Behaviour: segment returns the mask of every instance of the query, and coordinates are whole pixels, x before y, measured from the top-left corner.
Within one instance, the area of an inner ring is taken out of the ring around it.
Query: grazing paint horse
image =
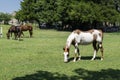
[[[30,37],[32,37],[33,33],[33,27],[29,25],[20,25],[20,28],[21,32],[24,31],[29,31]]]
[[[94,60],[96,56],[96,54],[100,47],[101,55],[101,60],[103,60],[103,48],[102,44],[103,38],[103,32],[100,30],[93,29],[88,31],[84,31],[86,32],[76,29],[78,30],[75,30],[71,33],[67,39],[67,41],[65,47],[63,48],[64,52],[64,62],[68,62],[69,51],[71,44],[75,47],[75,56],[73,61],[75,62],[77,57],[77,52],[78,54],[78,58],[79,56],[78,60],[80,60],[81,56],[80,55],[78,46],[79,44],[84,45],[86,45],[92,43],[93,45],[94,50],[94,54],[91,60]]]
[[[21,32],[20,28],[18,27],[20,26],[16,26],[12,25],[8,30],[7,34],[6,32],[7,39],[11,39],[9,38],[12,37],[12,33],[14,33],[15,39],[20,38]]]

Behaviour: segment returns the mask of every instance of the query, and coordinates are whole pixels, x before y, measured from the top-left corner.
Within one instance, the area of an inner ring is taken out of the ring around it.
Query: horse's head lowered
[[[8,30],[7,34],[6,32],[7,39],[11,39],[10,38],[11,29],[10,31],[11,26]]]
[[[10,32],[6,33],[7,39],[10,39],[10,33],[8,33]]]
[[[64,62],[68,62],[69,52],[69,48],[68,47],[64,47],[63,49],[64,51],[63,55],[64,53]]]

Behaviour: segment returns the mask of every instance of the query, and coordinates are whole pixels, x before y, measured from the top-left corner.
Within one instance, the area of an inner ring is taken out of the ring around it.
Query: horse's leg
[[[78,58],[78,60],[81,60],[81,57],[79,48],[77,48]]]
[[[96,56],[97,50],[98,52],[97,46],[97,42],[95,40],[93,43],[94,52],[93,56],[91,60],[94,60]]]
[[[32,37],[33,32],[29,30],[30,37]]]
[[[33,34],[33,29],[30,29],[29,32],[31,38]]]
[[[22,32],[23,31],[19,31],[18,34],[18,40],[20,40]]]
[[[77,48],[75,46],[75,53],[73,62],[75,62],[77,58]]]
[[[14,32],[15,41],[17,38],[17,34],[18,33]]]
[[[10,32],[10,36],[12,39],[12,32]]]
[[[103,47],[102,43],[103,42],[99,43],[99,47],[101,52],[101,60],[103,60]]]
[[[78,54],[79,59],[78,59],[79,61],[81,57],[79,52],[78,43],[77,43],[74,45],[75,49],[75,54],[73,62],[75,62],[77,58],[77,52]]]
[[[14,32],[10,31],[8,33],[9,35],[9,39],[12,38],[12,33]]]
[[[21,35],[24,36],[23,30],[22,32],[21,30]]]

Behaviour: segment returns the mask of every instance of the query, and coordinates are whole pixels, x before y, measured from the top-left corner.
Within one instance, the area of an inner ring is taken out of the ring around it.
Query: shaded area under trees
[[[75,69],[73,72],[77,74],[75,75],[69,76],[65,74],[61,74],[57,72],[55,73],[50,72],[46,71],[37,71],[37,72],[33,74],[29,74],[21,77],[17,77],[11,80],[119,80],[120,78],[120,70],[118,69],[103,69],[99,71],[92,71],[80,68],[79,69]]]

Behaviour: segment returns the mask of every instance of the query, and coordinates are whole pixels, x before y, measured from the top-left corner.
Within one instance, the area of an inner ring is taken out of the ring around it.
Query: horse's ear
[[[68,53],[69,52],[69,48],[67,48]]]

